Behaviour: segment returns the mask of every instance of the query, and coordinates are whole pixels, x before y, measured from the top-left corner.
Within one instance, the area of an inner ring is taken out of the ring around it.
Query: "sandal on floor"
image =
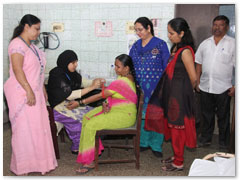
[[[164,171],[183,171],[183,167],[176,167],[172,165],[174,164],[168,164],[162,167],[163,172]]]
[[[167,159],[161,160],[161,163],[172,163],[174,159],[174,157],[168,157]]]
[[[86,174],[87,173],[94,169],[94,167],[80,167],[80,168],[76,170],[76,173],[80,175]],[[80,171],[83,170],[86,169],[86,171],[82,172]]]
[[[72,154],[77,155],[78,155],[79,151],[72,151],[71,150]]]

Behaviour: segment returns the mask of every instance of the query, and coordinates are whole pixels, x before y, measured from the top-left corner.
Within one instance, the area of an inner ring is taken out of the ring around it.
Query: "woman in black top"
[[[67,132],[69,137],[72,141],[72,145],[71,149],[73,154],[77,154],[78,150],[82,124],[81,123],[83,115],[93,108],[89,106],[80,107],[78,100],[84,95],[93,90],[100,87],[101,80],[105,81],[99,78],[92,81],[82,79],[81,75],[76,71],[78,60],[78,58],[75,52],[71,50],[67,50],[60,54],[57,60],[57,66],[50,71],[49,76],[48,84],[47,86],[48,100],[50,104],[53,109],[55,121],[63,124]]]

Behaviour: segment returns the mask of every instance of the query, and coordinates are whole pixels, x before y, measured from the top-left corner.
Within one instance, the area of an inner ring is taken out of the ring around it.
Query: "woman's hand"
[[[104,84],[106,83],[106,80],[103,78],[97,78],[101,80],[99,81]]]
[[[200,85],[200,81],[198,80],[197,80],[197,84],[195,88],[195,89],[199,94],[200,90],[199,85]]]
[[[36,104],[35,94],[34,94],[32,90],[27,91],[27,95],[26,93],[27,99],[27,104],[30,106],[32,106]]]
[[[48,100],[48,95],[44,86],[43,87],[43,91],[46,103]]]
[[[92,83],[92,87],[95,88],[93,89],[100,88],[101,84],[101,82],[99,78],[95,79],[94,79]]]
[[[103,78],[97,78],[93,80],[92,86],[94,86],[96,88],[101,88],[103,83],[104,85],[106,82],[107,81]]]
[[[24,56],[18,53],[14,53],[11,55],[11,59],[13,71],[17,80],[21,85],[24,90],[25,90],[27,98],[27,102],[26,103],[30,106],[32,106],[36,104],[35,94],[34,94],[33,90],[32,90],[30,85],[27,80],[24,72],[23,69]]]
[[[103,102],[102,107],[104,114],[109,112],[110,110],[110,108],[108,102]]]
[[[66,107],[67,107],[67,109],[71,110],[79,106],[79,105],[78,101],[70,101]]]

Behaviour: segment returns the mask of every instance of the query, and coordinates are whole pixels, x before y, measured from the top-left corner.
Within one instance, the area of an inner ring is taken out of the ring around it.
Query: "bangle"
[[[84,106],[85,104],[84,105],[83,100],[79,100],[79,102],[78,100],[79,106]]]
[[[102,84],[102,98],[105,99],[104,90],[104,84]]]

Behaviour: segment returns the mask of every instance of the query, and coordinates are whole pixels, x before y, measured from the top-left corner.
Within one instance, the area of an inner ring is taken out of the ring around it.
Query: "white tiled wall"
[[[46,50],[47,59],[46,76],[50,70],[56,66],[56,59],[61,52],[67,49],[72,49],[78,54],[79,62],[79,68],[82,69],[93,77],[99,76],[103,77],[107,77],[111,63],[114,63],[114,58],[120,54],[127,53],[127,37],[125,32],[126,26],[126,22],[130,21],[134,22],[138,17],[145,16],[149,18],[161,18],[160,37],[165,40],[168,44],[170,46],[167,36],[167,22],[174,17],[174,4],[140,3],[141,4],[133,3],[120,4],[114,3],[113,4],[107,3],[75,3],[69,4],[50,3],[46,4],[3,4],[3,47],[4,83],[8,76],[8,61],[7,48],[14,29],[23,16],[24,15],[30,13],[35,15],[41,19],[41,32],[52,32],[51,25],[52,23],[57,22],[64,23],[64,32],[56,32],[60,40],[60,47],[55,50]],[[113,29],[113,37],[96,37],[95,32],[95,21],[112,21]],[[57,44],[51,38],[49,43],[55,46]]]

